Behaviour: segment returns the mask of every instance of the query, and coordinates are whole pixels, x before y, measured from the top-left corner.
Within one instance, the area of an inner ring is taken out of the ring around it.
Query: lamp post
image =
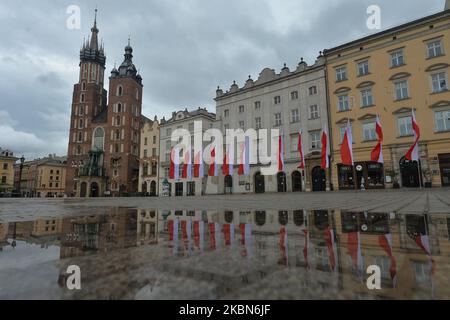
[[[21,187],[22,175],[23,167],[25,159],[23,155],[20,159],[20,163],[19,178],[18,192],[21,198],[22,195],[21,194]]]

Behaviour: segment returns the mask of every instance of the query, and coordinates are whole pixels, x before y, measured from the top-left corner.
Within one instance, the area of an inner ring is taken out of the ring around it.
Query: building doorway
[[[441,174],[442,186],[445,187],[449,187],[450,185],[450,154],[440,154],[439,156],[438,154],[439,163]]]
[[[156,182],[154,181],[152,181],[150,185],[150,196],[155,197],[157,192],[156,187]]]
[[[298,171],[294,171],[292,174],[292,192],[301,192],[302,190],[302,174]]]
[[[254,179],[255,189],[255,193],[265,193],[265,177],[259,172],[258,171],[255,175]]]
[[[147,182],[144,182],[142,185],[142,193],[145,195],[147,195]]]
[[[402,187],[409,188],[419,188],[420,186],[419,169],[420,169],[419,164],[417,161],[410,161],[403,157],[400,161],[400,168],[402,183]]]
[[[281,193],[287,192],[286,179],[286,174],[283,172],[279,172],[277,175],[277,180],[278,192]]]
[[[316,167],[312,169],[312,186],[313,192],[319,192],[326,191],[326,172],[319,166]]]
[[[82,182],[80,188],[80,196],[81,198],[85,198],[87,195],[87,184],[86,182]]]
[[[92,182],[91,185],[90,196],[91,198],[95,198],[99,197],[99,186],[96,182]]]
[[[175,195],[176,197],[180,197],[183,196],[183,184],[181,181],[180,183],[176,183],[175,186]]]
[[[231,175],[227,175],[224,179],[225,179],[224,181],[225,189],[224,193],[227,194],[232,194],[233,192],[233,179]]]

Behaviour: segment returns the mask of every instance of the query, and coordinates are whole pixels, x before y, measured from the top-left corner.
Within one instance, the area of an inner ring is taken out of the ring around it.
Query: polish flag
[[[278,170],[279,172],[283,172],[284,170],[284,144],[283,133],[280,133],[278,144]]]
[[[209,174],[207,174],[211,177],[217,177],[218,175],[218,167],[216,161],[216,151],[214,147],[211,151],[211,160],[209,168]]]
[[[282,227],[280,231],[280,239],[279,244],[281,252],[281,259],[280,263],[287,266],[288,264],[288,238],[287,231],[285,227]]]
[[[195,221],[194,224],[194,241],[195,245],[198,249],[202,251],[204,247],[204,222],[202,221]]]
[[[217,223],[209,223],[208,226],[209,227],[210,241],[211,249],[215,250],[220,244],[220,225]]]
[[[223,227],[224,236],[225,240],[225,245],[228,246],[232,245],[235,237],[235,225],[233,224],[225,224]]]
[[[396,287],[397,267],[396,259],[393,255],[392,246],[392,234],[385,234],[379,236],[379,244],[387,254],[390,259],[390,274],[394,288]]]
[[[342,164],[350,166],[354,166],[353,153],[353,140],[351,124],[349,120],[348,121],[343,141],[341,147],[341,154]]]
[[[189,247],[190,241],[191,243],[192,231],[192,224],[191,220],[185,221],[187,220],[183,220],[182,222],[181,220],[181,225],[183,241],[185,242],[186,247]]]
[[[187,150],[189,151],[185,152],[184,159],[184,163],[183,167],[182,178],[185,179],[191,180],[192,178],[192,167],[191,154],[191,150]]]
[[[414,240],[418,247],[422,249],[426,254],[428,257],[430,264],[430,276],[433,276],[435,272],[435,262],[431,252],[429,240],[429,236],[417,233],[413,233],[415,234],[409,234],[410,237]]]
[[[336,271],[336,246],[335,235],[334,230],[328,228],[325,232],[325,237],[327,245],[330,267],[331,271]]]
[[[326,127],[325,126],[322,130],[321,141],[322,146],[321,159],[321,168],[325,170],[326,169],[328,169],[330,165],[329,161],[330,151],[329,153],[328,138],[328,131]]]
[[[310,235],[308,230],[303,230],[304,235],[305,237],[303,253],[305,261],[305,265],[307,269],[310,269],[309,255],[311,250],[310,249]]]
[[[238,172],[239,176],[248,176],[250,173],[250,139],[247,135],[245,138],[245,142],[240,144],[241,152],[241,159]]]
[[[302,130],[300,130],[298,138],[298,150],[300,157],[300,164],[298,167],[298,169],[305,169],[305,163],[304,152],[302,140]]]
[[[414,137],[415,141],[414,143],[409,150],[406,155],[406,159],[410,161],[419,161],[419,145],[420,133],[420,129],[416,120],[414,110],[412,110],[412,125],[414,132]]]
[[[252,243],[252,224],[244,223],[240,224],[241,239],[241,243],[244,247],[244,252],[243,250],[242,256],[246,257],[251,255]]]
[[[377,145],[371,153],[371,160],[374,162],[380,163],[384,164],[384,160],[382,148],[384,136],[383,135],[382,126],[379,118],[377,115],[376,122],[376,131],[378,138],[378,143]]]
[[[195,158],[194,171],[194,177],[197,178],[203,178],[204,176],[204,168],[203,155],[203,151],[201,150],[196,154]]]
[[[348,251],[350,256],[352,260],[352,264],[354,269],[357,273],[359,277],[362,277],[363,273],[363,265],[361,247],[360,237],[360,233],[358,232],[350,232],[348,235]]]
[[[224,158],[224,162],[222,167],[222,171],[224,176],[233,175],[234,165],[233,166],[234,158],[234,153],[230,145],[227,145],[225,154]]]
[[[173,180],[178,180],[179,178],[179,165],[180,163],[179,150],[175,149],[172,149],[170,159],[170,165],[169,178]]]
[[[178,241],[179,223],[179,221],[177,220],[169,220],[168,222],[169,240],[170,241],[174,241],[174,242]]]

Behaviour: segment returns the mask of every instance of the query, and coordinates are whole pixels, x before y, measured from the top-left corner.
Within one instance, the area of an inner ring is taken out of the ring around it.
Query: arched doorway
[[[224,181],[225,189],[224,193],[227,194],[232,194],[233,192],[233,179],[231,175],[226,175]]]
[[[150,196],[155,197],[157,192],[156,189],[156,182],[154,181],[152,181],[150,185]]]
[[[277,182],[278,192],[283,193],[287,191],[286,178],[286,174],[283,172],[279,172],[277,175]]]
[[[84,198],[85,197],[87,196],[87,184],[86,182],[82,182],[80,188],[80,197]]]
[[[319,166],[316,167],[312,169],[312,188],[314,192],[317,192],[326,191],[326,172]]]
[[[329,228],[329,218],[328,211],[324,210],[315,210],[314,213],[314,224],[317,229],[323,231]]]
[[[292,174],[292,192],[301,192],[302,190],[302,174],[298,171],[294,171]]]
[[[419,163],[416,161],[410,161],[403,157],[400,161],[400,168],[402,183],[402,187],[411,188],[419,188],[420,186],[419,169]]]
[[[256,211],[255,214],[255,222],[257,226],[264,226],[266,222],[266,212],[264,211]]]
[[[95,198],[99,196],[99,187],[97,183],[96,182],[92,182],[91,185],[90,196],[91,198]]]
[[[265,177],[259,172],[258,171],[255,175],[254,179],[255,187],[255,193],[265,193]]]
[[[147,182],[143,182],[142,187],[142,193],[145,195],[147,195]]]

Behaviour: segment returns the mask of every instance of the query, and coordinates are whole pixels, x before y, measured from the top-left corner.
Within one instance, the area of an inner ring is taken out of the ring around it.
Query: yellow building
[[[419,187],[420,183],[427,186],[450,186],[450,94],[448,85],[450,42],[450,10],[446,10],[328,50],[324,52],[327,62],[327,75],[331,130],[333,184],[342,190],[360,188],[364,185],[365,189],[403,187]],[[348,120],[352,124],[353,134],[354,168],[341,165],[340,147]],[[412,109],[414,109],[418,123],[421,129],[420,150],[420,176],[417,162],[406,161],[404,157],[414,140],[412,125]],[[371,162],[371,152],[377,143],[375,124],[377,114],[380,118],[383,127],[384,139],[383,151],[385,166]]]
[[[14,163],[18,160],[14,156],[12,152],[8,150],[4,150],[0,148],[0,195],[12,192],[14,188]]]
[[[141,136],[139,178],[139,192],[145,195],[157,196],[159,188],[158,186],[159,176],[158,167],[159,169],[159,153],[160,149],[159,145],[160,137],[159,123],[156,117],[153,121],[146,118],[141,129]]]
[[[51,219],[49,220],[45,219],[39,219],[34,222],[33,229],[31,235],[35,237],[40,237],[57,235],[61,233],[62,231],[62,219]]]
[[[34,194],[38,197],[60,197],[64,195],[65,188],[66,170],[66,157],[59,157],[54,156],[37,161],[35,173],[36,177],[35,180],[35,189]]]

